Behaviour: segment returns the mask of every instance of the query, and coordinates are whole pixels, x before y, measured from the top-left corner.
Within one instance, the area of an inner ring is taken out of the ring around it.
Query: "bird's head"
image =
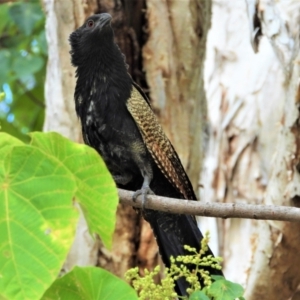
[[[90,17],[85,21],[83,25],[76,30],[70,35],[69,40],[71,47],[71,51],[70,51],[72,63],[75,66],[79,66],[85,63],[87,58],[93,56],[94,53],[98,53],[108,45],[108,44],[113,43],[114,35],[112,28],[110,23],[112,18],[110,14],[106,13],[101,14],[96,14]]]

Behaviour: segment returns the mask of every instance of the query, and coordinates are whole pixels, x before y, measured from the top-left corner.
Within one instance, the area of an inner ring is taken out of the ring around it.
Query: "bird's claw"
[[[141,189],[136,191],[133,195],[133,201],[136,202],[138,196],[142,195],[142,210],[146,209],[145,208],[145,205],[147,200],[147,196],[148,194],[150,195],[154,195],[154,192],[149,188],[151,187],[142,187]]]

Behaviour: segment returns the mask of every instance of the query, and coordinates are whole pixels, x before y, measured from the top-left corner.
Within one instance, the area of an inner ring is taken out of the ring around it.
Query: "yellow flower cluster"
[[[189,299],[186,297],[179,297],[175,291],[174,293],[175,281],[183,276],[190,284],[190,286],[187,290],[187,293],[190,294],[212,284],[212,280],[208,271],[203,269],[208,266],[217,269],[221,269],[220,263],[222,259],[219,257],[213,257],[212,255],[204,256],[208,249],[209,234],[207,232],[201,242],[201,249],[198,253],[196,249],[189,246],[183,246],[190,254],[170,258],[171,264],[170,268],[166,268],[164,274],[165,276],[158,285],[153,279],[160,273],[160,267],[156,266],[153,271],[145,270],[145,274],[142,278],[139,274],[138,268],[131,269],[126,272],[125,277],[132,285],[137,292],[140,300],[169,300],[178,298],[183,299]],[[199,277],[203,279],[204,286],[200,286]],[[192,271],[189,269],[192,264],[194,267]]]

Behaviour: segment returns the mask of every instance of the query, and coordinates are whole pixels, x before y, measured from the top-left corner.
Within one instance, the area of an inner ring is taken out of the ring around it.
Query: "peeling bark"
[[[298,143],[299,135],[299,112],[298,108],[299,72],[299,1],[242,1],[215,1],[213,7],[212,29],[208,37],[205,79],[208,100],[208,111],[211,128],[209,145],[202,175],[204,187],[202,197],[207,201],[216,201],[244,203],[256,203],[290,205],[289,199],[298,199],[300,184],[300,177],[296,167],[299,163]],[[225,260],[225,274],[229,279],[243,284],[246,288],[245,299],[289,299],[296,290],[300,281],[299,262],[299,224],[266,221],[228,220],[223,223],[221,246]],[[249,27],[255,18],[259,18],[262,36],[255,41],[258,51],[255,55],[251,45],[251,39],[255,34],[255,26],[250,26],[254,31],[250,32]]]

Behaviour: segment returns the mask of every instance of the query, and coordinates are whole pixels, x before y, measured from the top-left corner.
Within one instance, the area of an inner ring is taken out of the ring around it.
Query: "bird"
[[[76,68],[76,85],[74,95],[76,113],[80,120],[84,142],[95,149],[101,155],[118,188],[135,191],[133,199],[142,194],[143,204],[142,215],[150,224],[156,238],[160,254],[165,265],[170,268],[170,257],[187,254],[184,245],[188,245],[199,250],[203,236],[193,216],[182,214],[174,214],[147,209],[145,205],[148,193],[167,197],[183,199],[197,200],[192,185],[173,146],[165,134],[162,127],[152,109],[149,100],[143,91],[133,80],[129,73],[124,56],[115,42],[113,29],[111,25],[111,15],[107,13],[93,15],[86,19],[83,25],[70,34],[69,40],[71,47],[70,53],[72,65]],[[175,288],[178,295],[187,295],[186,289],[190,285],[182,278],[176,281]],[[210,274],[223,275],[221,270],[208,267]],[[213,255],[209,248],[207,255]]]

